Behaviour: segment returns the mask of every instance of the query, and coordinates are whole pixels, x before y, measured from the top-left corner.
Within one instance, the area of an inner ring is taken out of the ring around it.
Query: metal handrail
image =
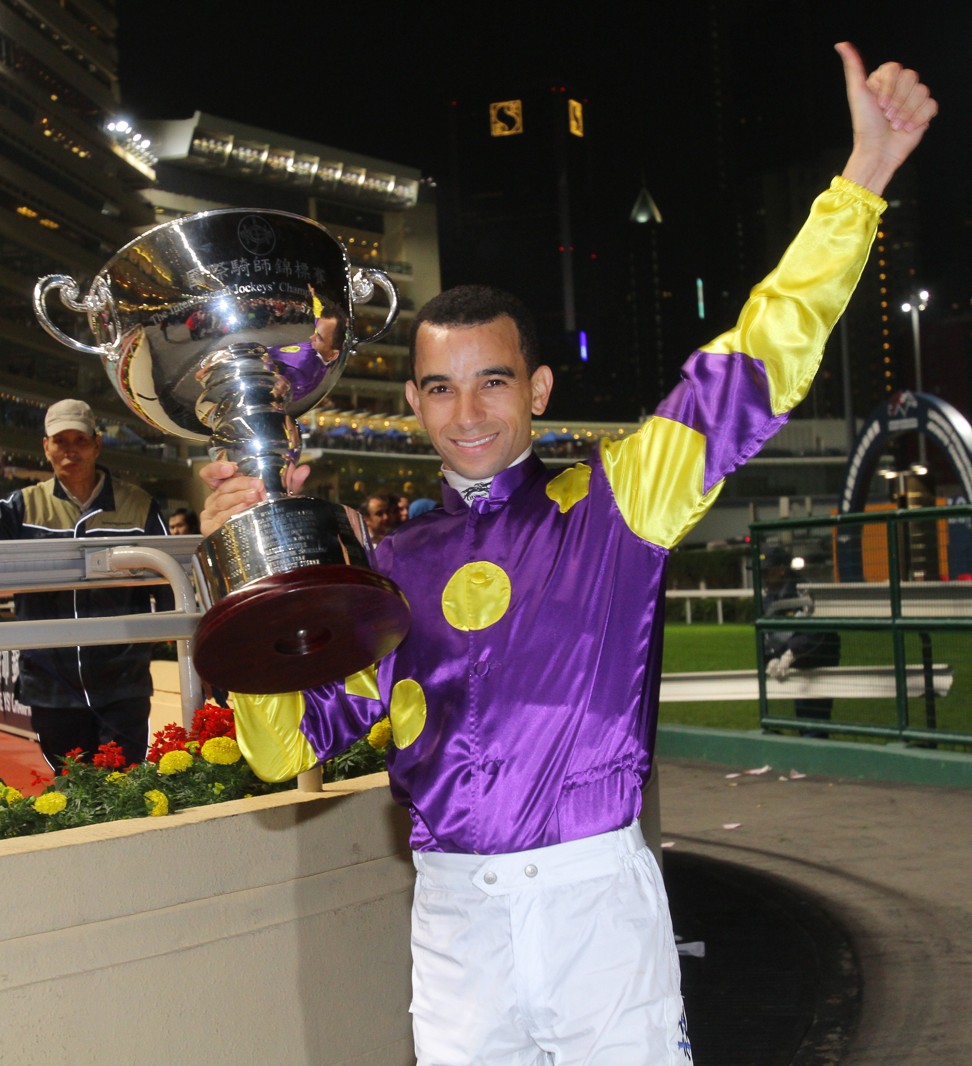
[[[0,624],[0,649],[12,650],[122,643],[145,643],[169,640],[177,642],[183,724],[188,727],[202,699],[202,687],[191,661],[191,642],[200,617],[190,577],[191,558],[202,537],[190,535],[177,537],[157,536],[78,538],[0,542],[0,589],[8,594],[117,586],[167,584],[172,587],[176,606],[173,611],[78,619],[14,620]]]

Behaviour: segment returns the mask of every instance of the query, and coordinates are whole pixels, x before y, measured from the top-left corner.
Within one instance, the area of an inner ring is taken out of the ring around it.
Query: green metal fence
[[[751,528],[761,726],[769,730],[793,730],[810,735],[886,738],[926,746],[972,747],[972,506],[961,505],[753,523]],[[767,699],[767,671],[772,682],[794,687],[793,714],[780,713],[788,701]]]

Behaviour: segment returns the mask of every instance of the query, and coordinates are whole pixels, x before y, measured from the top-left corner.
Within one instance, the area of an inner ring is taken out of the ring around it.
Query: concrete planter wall
[[[413,1063],[409,1014],[409,910],[414,876],[407,848],[408,818],[390,799],[383,774],[308,793],[290,792],[185,812],[164,818],[114,823],[0,842],[3,895],[0,923],[0,1061],[29,1066],[52,1063],[110,1061],[136,1064],[313,1064],[317,1066],[398,1066]]]

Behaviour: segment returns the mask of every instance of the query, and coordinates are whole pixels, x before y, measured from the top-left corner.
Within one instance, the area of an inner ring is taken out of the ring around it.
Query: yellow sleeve
[[[721,492],[726,475],[758,450],[778,425],[778,419],[803,399],[817,371],[829,334],[848,304],[865,265],[885,201],[868,190],[838,176],[829,189],[816,198],[807,221],[772,272],[753,289],[734,327],[695,353],[683,372],[683,381],[636,434],[620,441],[605,441],[600,448],[603,465],[620,510],[633,533],[669,550],[700,520]],[[765,368],[767,392],[762,415],[751,397],[747,419],[737,423],[737,412],[730,406],[716,408],[703,402],[681,403],[697,386],[688,370],[693,361],[714,373],[740,356],[759,362]],[[684,409],[692,414],[681,422],[672,412]],[[722,442],[721,450],[711,448],[712,437]]]
[[[722,354],[741,352],[763,363],[769,383],[772,414],[776,415],[793,409],[804,398],[818,369],[828,337],[849,302],[865,266],[882,211],[887,207],[886,200],[840,176],[833,178],[830,189],[816,198],[807,221],[774,270],[753,289],[734,327],[704,347],[705,353]]]
[[[305,708],[303,693],[259,695],[232,693],[231,697],[236,725],[237,741],[246,760],[261,779],[273,782],[286,781],[315,766],[320,761],[299,727]]]
[[[703,435],[680,422],[655,415],[647,420],[636,434],[621,441],[603,441],[600,451],[604,469],[626,523],[637,536],[666,549],[674,547],[711,506],[722,490],[724,479],[720,480],[707,491],[703,491],[706,442]]]

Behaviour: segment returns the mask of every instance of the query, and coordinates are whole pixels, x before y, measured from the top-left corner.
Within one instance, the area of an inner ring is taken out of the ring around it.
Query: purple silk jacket
[[[494,477],[489,497],[467,504],[445,485],[443,507],[403,525],[378,546],[375,564],[398,583],[412,607],[412,626],[404,642],[379,664],[344,681],[301,694],[237,698],[238,733],[244,752],[262,775],[283,778],[341,750],[388,713],[395,743],[388,764],[393,795],[411,811],[413,849],[486,854],[512,852],[591,836],[630,824],[640,812],[642,784],[649,773],[657,719],[668,553],[714,503],[726,475],[757,452],[805,394],[819,363],[826,339],[858,282],[884,201],[839,177],[813,204],[811,216],[772,274],[753,290],[735,327],[689,357],[678,385],[634,435],[603,443],[591,460],[554,474],[534,455]]]

